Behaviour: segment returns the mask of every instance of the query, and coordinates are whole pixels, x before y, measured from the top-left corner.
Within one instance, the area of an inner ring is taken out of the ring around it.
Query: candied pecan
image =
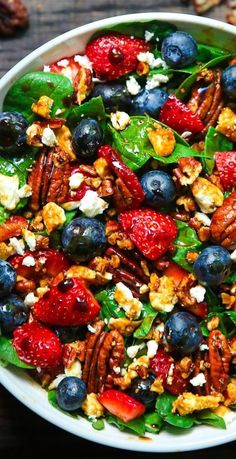
[[[147,282],[149,277],[145,274],[143,268],[142,270],[142,265],[140,266],[134,259],[127,255],[122,251],[116,248],[112,247],[111,247],[106,250],[105,255],[108,257],[112,257],[110,256],[115,255],[119,257],[121,264],[125,266],[133,273],[138,277],[145,282]]]
[[[186,186],[192,184],[196,179],[198,177],[202,170],[202,166],[200,162],[193,157],[183,157],[178,160],[178,168],[173,169],[173,172],[176,178],[177,178],[181,185]]]
[[[183,308],[191,312],[197,316],[202,318],[206,317],[207,313],[207,306],[205,302],[198,303],[196,299],[190,295],[190,289],[195,286],[196,286],[197,282],[193,274],[188,274],[188,275],[184,277],[180,283],[177,288],[176,294]]]
[[[231,359],[231,355],[230,350],[227,339],[219,330],[214,330],[210,332],[208,339],[209,353],[210,372],[211,382],[213,389],[222,393],[226,388],[229,381],[229,367]]]
[[[24,278],[19,279],[21,280],[17,280],[15,287],[16,292],[23,294],[26,294],[36,290],[36,285],[35,281]]]
[[[100,353],[102,350],[103,343],[105,339],[107,336],[107,332],[103,331],[102,331],[98,338],[96,342],[96,345],[94,349],[93,354],[90,365],[88,380],[87,389],[88,393],[94,393],[98,392],[97,375],[97,365]]]
[[[88,382],[90,367],[93,354],[97,341],[104,328],[104,322],[102,321],[97,321],[95,325],[95,333],[88,332],[86,339],[86,354],[85,359],[82,376],[83,381],[87,384]]]
[[[50,242],[48,237],[40,235],[36,235],[35,237],[36,241],[36,250],[45,250],[49,248],[49,242]]]
[[[0,34],[5,35],[11,35],[15,33],[19,29],[25,28],[28,24],[29,20],[28,10],[24,3],[20,0],[0,0]]]
[[[103,179],[101,184],[97,190],[98,196],[101,197],[105,197],[112,196],[114,192],[113,188],[113,184],[111,180],[112,179]]]
[[[223,202],[222,206],[217,209],[214,213],[212,218],[210,227],[212,236],[214,240],[221,244],[225,248],[234,250],[236,247],[236,191],[233,191],[230,196],[226,198]]]
[[[12,216],[2,224],[0,226],[0,242],[2,242],[6,241],[10,238],[12,237],[19,236],[22,234],[22,229],[24,228],[28,228],[28,221],[23,217]]]
[[[127,187],[124,182],[121,178],[117,178],[113,189],[113,204],[116,209],[118,212],[122,212],[131,208],[133,201],[133,195],[129,189]]]

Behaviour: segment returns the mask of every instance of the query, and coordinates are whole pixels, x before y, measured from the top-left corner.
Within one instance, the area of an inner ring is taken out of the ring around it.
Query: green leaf
[[[102,320],[107,319],[108,321],[112,317],[116,318],[125,317],[125,312],[119,308],[117,303],[114,299],[114,287],[110,288],[107,288],[101,291],[95,295],[96,299],[100,303],[101,307],[100,315]]]
[[[153,412],[145,414],[144,413],[145,430],[148,432],[155,434],[159,432],[163,424],[163,421],[161,416],[156,412]]]
[[[85,117],[89,117],[96,118],[100,120],[106,119],[106,115],[104,105],[101,96],[97,97],[93,98],[86,102],[78,106],[74,106],[71,110],[68,116],[67,121],[68,126],[73,130],[80,120],[81,118]]]
[[[5,111],[16,111],[21,113],[27,119],[29,123],[32,123],[37,117],[32,111],[31,107],[33,103],[37,102],[40,97],[44,95],[49,97],[54,100],[51,112],[51,116],[54,117],[58,109],[63,110],[62,117],[66,118],[71,106],[72,97],[74,90],[72,83],[68,78],[60,74],[55,74],[48,72],[42,72],[32,72],[24,75],[12,85],[5,98],[3,109]]]
[[[99,36],[104,35],[104,32],[113,31],[132,36],[139,38],[144,38],[146,30],[154,34],[152,41],[156,43],[157,37],[161,43],[165,37],[176,30],[175,26],[166,22],[159,22],[155,20],[151,21],[145,20],[141,20],[137,22],[134,21],[118,24],[104,28],[93,35],[92,38],[93,39]]]
[[[0,205],[0,225],[1,225],[9,218],[10,214],[7,210]]]
[[[207,173],[211,174],[214,168],[215,163],[214,156],[216,152],[220,152],[232,150],[233,146],[233,143],[229,141],[226,137],[216,131],[215,128],[211,127],[208,130],[205,140],[204,149],[202,157],[203,166]]]
[[[191,428],[194,424],[194,417],[188,416],[181,416],[177,414],[169,413],[164,417],[165,422],[175,427],[183,429],[187,429]]]
[[[141,339],[145,338],[147,336],[151,329],[153,323],[158,314],[158,311],[154,310],[150,304],[143,304],[143,310],[142,314],[146,315],[145,316],[141,324],[135,331],[133,334],[134,338]]]
[[[143,416],[128,422],[126,422],[119,418],[110,414],[106,417],[106,421],[110,424],[115,425],[118,429],[122,431],[125,430],[130,430],[135,433],[139,435],[144,435],[145,433],[145,421]]]
[[[26,369],[33,369],[34,367],[27,364],[20,360],[17,353],[15,349],[12,345],[11,340],[3,336],[0,336],[0,359],[4,362],[6,362],[15,366]]]
[[[58,404],[56,396],[56,390],[49,390],[48,393],[48,400],[51,405],[58,410],[65,414],[74,418],[78,418],[78,411],[70,412],[68,412],[60,408],[60,406]]]
[[[234,311],[230,311],[226,310],[228,311],[218,312],[213,312],[209,313],[205,319],[201,322],[201,329],[204,336],[208,336],[210,332],[209,331],[207,327],[207,323],[209,322],[211,318],[216,317],[218,317],[220,321],[218,328],[227,338],[231,338],[235,336],[236,336],[236,312]]]
[[[178,229],[178,234],[174,242],[174,246],[176,247],[176,251],[173,257],[173,261],[174,261],[182,267],[188,271],[192,272],[192,265],[189,264],[186,258],[187,253],[190,251],[200,251],[202,244],[198,239],[196,231],[192,228],[189,227],[186,223],[179,221],[175,221]]]
[[[197,59],[196,59],[198,62],[205,63],[212,61],[212,60],[222,56],[225,56],[225,51],[224,51],[219,48],[203,44],[198,44],[197,49],[198,47]]]
[[[92,422],[92,426],[94,429],[99,431],[104,429],[105,427],[104,420],[102,419],[98,419]]]
[[[163,392],[165,393],[159,395],[156,402],[156,406],[155,407],[156,411],[160,416],[165,418],[168,415],[172,413],[173,403],[176,399],[177,397],[166,392]]]
[[[212,312],[219,312],[222,310],[222,306],[219,301],[219,299],[215,292],[209,287],[206,287],[205,300],[207,302],[209,313]]]
[[[219,428],[224,429],[226,429],[226,424],[223,418],[224,417],[219,416],[215,413],[209,410],[203,410],[196,414],[197,421],[198,421],[202,424],[204,424]]]
[[[236,272],[232,272],[227,278],[224,282],[224,283],[229,284],[236,282]]]

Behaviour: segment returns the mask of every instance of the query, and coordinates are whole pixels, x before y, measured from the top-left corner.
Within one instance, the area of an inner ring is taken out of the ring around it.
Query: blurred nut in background
[[[21,0],[0,0],[0,35],[12,35],[18,30],[27,27],[29,20],[28,10]]]

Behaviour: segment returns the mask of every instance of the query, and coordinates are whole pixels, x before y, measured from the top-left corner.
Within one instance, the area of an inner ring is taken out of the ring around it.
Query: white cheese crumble
[[[200,351],[204,351],[209,349],[208,345],[203,343],[204,344],[200,344],[199,349]]]
[[[32,191],[31,187],[27,184],[25,184],[25,185],[21,187],[18,191],[18,195],[20,199],[30,197],[32,195]]]
[[[57,142],[56,136],[55,135],[53,131],[50,127],[46,127],[43,131],[41,140],[43,144],[49,147],[50,147],[54,146]]]
[[[148,341],[147,342],[147,354],[148,358],[153,358],[156,354],[158,347],[158,343],[154,340],[150,340]]]
[[[52,390],[57,388],[59,384],[66,376],[66,374],[58,374],[54,380],[52,381],[48,387],[49,390]]]
[[[80,211],[84,213],[87,217],[94,217],[98,215],[103,213],[106,208],[107,210],[108,204],[106,201],[99,197],[96,191],[88,190],[80,201],[79,206]]]
[[[195,387],[202,386],[206,383],[206,379],[204,373],[199,373],[199,374],[190,380],[190,383]]]
[[[92,325],[88,324],[87,327],[88,331],[91,333],[96,333],[96,327],[95,329]]]
[[[207,227],[211,225],[211,221],[209,217],[205,214],[201,212],[196,212],[194,216],[194,218],[204,225],[204,226],[208,226]]]
[[[185,139],[192,135],[192,132],[190,131],[184,131],[181,135],[181,137]]]
[[[147,81],[145,87],[148,90],[150,90],[160,86],[163,82],[163,84],[168,82],[169,81],[169,77],[166,75],[160,74],[156,74],[149,78],[147,78]]]
[[[46,72],[50,72],[51,70],[50,66],[48,65],[44,65],[43,71]]]
[[[113,367],[113,372],[114,370],[115,374],[119,374],[121,370],[120,367]]]
[[[79,377],[79,379],[82,375],[82,368],[81,363],[77,358],[68,369],[65,366],[65,372],[66,376],[72,376]]]
[[[29,197],[32,193],[31,187],[29,185],[25,185],[19,189],[19,177],[16,175],[11,176],[7,176],[3,174],[0,174],[0,204],[8,210],[14,210],[22,197]]]
[[[166,62],[162,59],[158,57],[159,58],[155,58],[154,54],[148,51],[146,52],[142,52],[138,54],[137,59],[141,62],[147,63],[151,69],[158,68],[162,67],[164,69],[168,68]]]
[[[58,60],[57,65],[60,67],[67,67],[69,64],[69,60],[67,59],[63,59],[59,61]]]
[[[223,416],[223,418],[227,426],[231,424],[235,419],[236,417],[236,412],[235,414],[232,410],[228,409],[227,410]]]
[[[24,255],[24,251],[25,247],[23,239],[18,240],[16,237],[13,237],[9,239],[10,244],[14,249],[17,254],[22,256]]]
[[[25,305],[30,307],[34,305],[39,299],[39,298],[35,296],[33,292],[29,292],[31,293],[28,293],[24,299],[24,301]]]
[[[151,41],[154,35],[154,33],[147,30],[146,29],[144,34],[145,40],[145,42],[147,42]]]
[[[73,190],[78,189],[84,180],[84,177],[82,173],[77,172],[73,174],[72,174],[69,179],[69,186],[71,190]]]
[[[124,310],[127,317],[133,320],[137,320],[140,315],[142,308],[142,304],[138,299],[134,298],[132,292],[126,285],[119,281],[116,285],[114,293],[114,298],[117,302],[120,308]]]
[[[81,201],[70,201],[62,204],[63,209],[66,209],[64,210],[69,211],[74,210],[79,208],[80,202]]]
[[[130,117],[126,112],[120,111],[116,111],[115,113],[111,113],[110,117],[112,125],[116,130],[124,130],[130,123]]]
[[[92,67],[92,63],[86,55],[75,55],[74,57],[74,61],[78,63],[83,67],[91,71],[91,73],[93,69]]]
[[[30,267],[35,266],[35,261],[34,257],[29,255],[30,256],[27,256],[23,259],[22,264],[23,265],[27,267]]]
[[[140,343],[142,344],[138,345],[129,346],[126,351],[129,358],[134,359],[137,354],[139,350],[143,349],[145,347],[145,343]]]
[[[230,257],[231,255],[231,260],[234,262],[236,262],[236,249],[231,253]]]
[[[141,89],[141,87],[137,81],[133,76],[130,76],[126,81],[126,85],[128,92],[132,95],[137,95]]]
[[[199,285],[196,286],[191,288],[190,290],[190,294],[192,298],[193,298],[198,302],[196,303],[200,303],[204,301],[204,297],[206,292],[206,290],[203,286]]]
[[[24,228],[22,231],[23,238],[28,246],[30,251],[35,251],[36,247],[36,243],[37,243],[35,234],[32,232]]]

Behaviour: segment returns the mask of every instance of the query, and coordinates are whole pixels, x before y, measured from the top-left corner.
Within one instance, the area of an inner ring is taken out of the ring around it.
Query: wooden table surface
[[[65,0],[25,0],[30,12],[30,27],[25,31],[12,38],[0,39],[0,76],[10,69],[13,65],[30,52],[50,39],[75,27],[110,16],[138,12],[161,11],[193,13],[192,5],[186,6],[179,0]],[[113,459],[129,456],[129,458],[143,458],[144,453],[134,453],[97,445],[91,442],[80,439],[53,426],[30,411],[3,388],[0,386],[0,457],[6,459],[18,459],[49,458],[54,457],[55,459],[66,458],[74,459],[78,457],[85,459],[97,457],[106,459],[112,455]],[[194,452],[182,453],[181,458],[202,459],[206,457],[217,459],[223,457],[233,457],[236,452],[236,442],[218,447]],[[226,7],[222,5],[205,15],[225,22]],[[174,455],[160,455],[159,457],[167,458]]]

